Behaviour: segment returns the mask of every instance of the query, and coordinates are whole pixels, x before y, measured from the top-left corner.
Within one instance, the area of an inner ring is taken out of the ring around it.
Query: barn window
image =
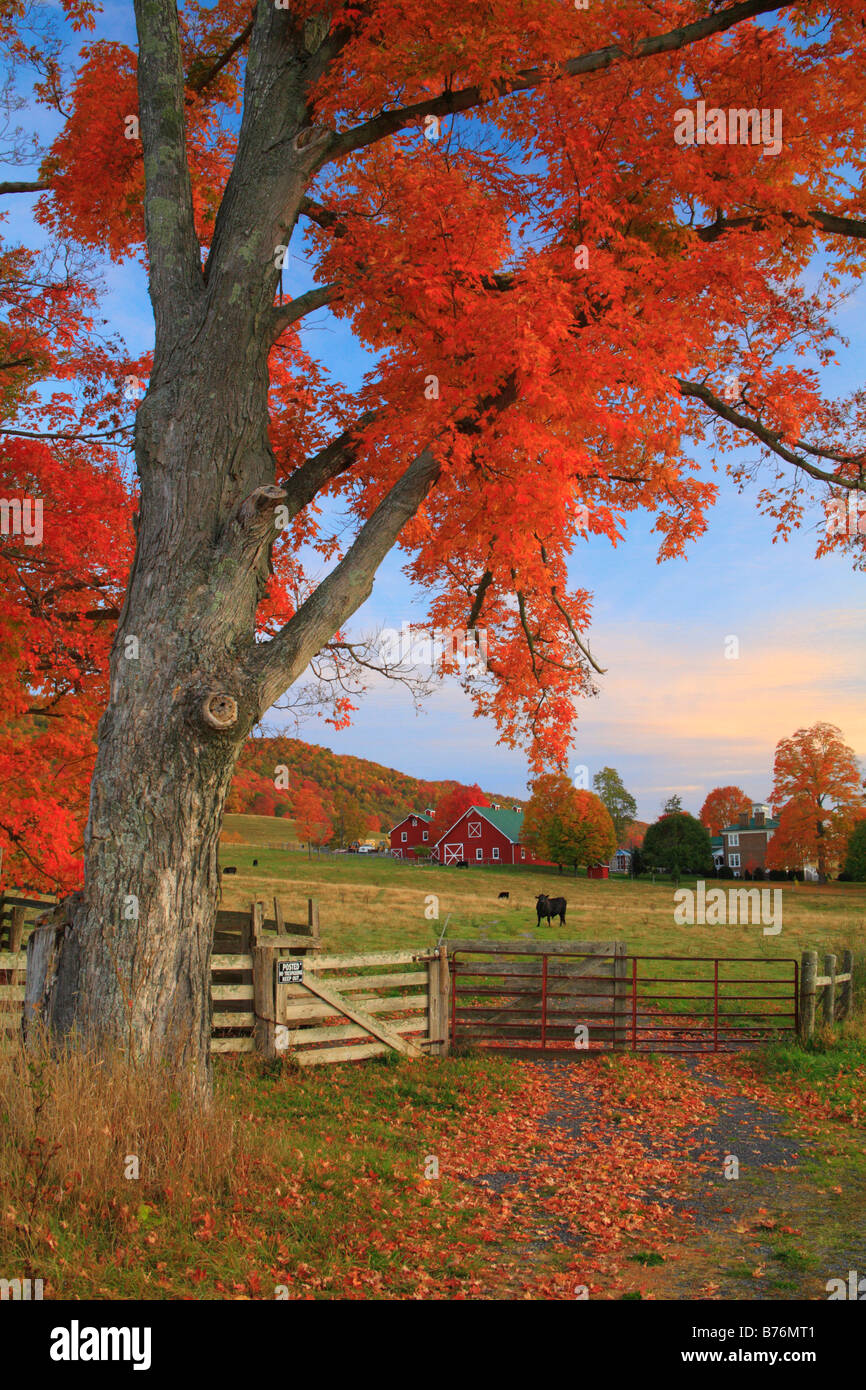
[[[428,833],[426,830],[422,832],[423,842],[427,842],[428,840]]]
[[[407,833],[405,830],[401,832],[401,840],[404,844],[407,840]]]
[[[468,822],[468,833],[470,838],[480,838],[481,834],[482,826],[480,821]]]
[[[483,860],[483,848],[476,848],[476,860]]]
[[[521,859],[525,859],[526,855],[526,851],[522,847],[521,852]]]
[[[417,825],[417,819],[413,817],[411,821],[411,825],[414,829]]]
[[[494,860],[498,860],[500,856],[498,847],[492,847],[492,857]]]

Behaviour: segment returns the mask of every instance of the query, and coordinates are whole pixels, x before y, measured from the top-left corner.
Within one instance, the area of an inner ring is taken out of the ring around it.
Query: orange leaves
[[[734,823],[742,811],[748,811],[751,804],[747,795],[741,788],[729,785],[715,788],[706,796],[698,818],[712,836],[719,835],[725,827]]]
[[[87,245],[105,246],[116,260],[143,240],[142,203],[144,180],[138,125],[138,103],[133,52],[118,43],[100,41],[92,45],[77,75],[72,94],[72,115],[52,147],[47,166],[52,182],[52,196],[42,198],[38,216],[59,234],[66,234]]]
[[[589,865],[608,860],[616,848],[615,830],[610,815],[600,798],[590,791],[576,788],[565,774],[543,774],[532,782],[532,797],[525,813],[523,832],[524,838],[538,855],[555,863]]]

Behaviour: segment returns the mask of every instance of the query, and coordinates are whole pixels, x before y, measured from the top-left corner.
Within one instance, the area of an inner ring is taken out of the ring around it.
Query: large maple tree
[[[820,722],[808,728],[802,728],[778,743],[775,752],[773,798],[774,808],[780,812],[780,824],[769,845],[774,854],[767,859],[771,867],[788,867],[791,861],[802,864],[806,858],[815,858],[820,883],[826,880],[829,857],[840,853],[852,825],[862,812],[864,805],[863,775],[854,752],[844,741],[841,730],[826,722]]]
[[[431,626],[487,631],[487,665],[461,671],[477,705],[509,743],[528,742],[535,766],[563,761],[577,706],[598,668],[587,643],[591,594],[569,587],[566,563],[588,531],[618,540],[632,510],[653,512],[664,558],[704,531],[716,487],[699,476],[694,447],[711,435],[722,448],[746,439],[777,466],[761,498],[783,531],[797,521],[806,487],[824,486],[832,498],[862,492],[862,401],[825,402],[815,370],[831,355],[830,284],[806,287],[805,271],[820,244],[834,279],[860,273],[863,108],[857,97],[865,49],[862,4],[620,0],[579,10],[558,0],[445,0],[432,11],[418,0],[198,4],[137,0],[137,49],[99,39],[86,43],[61,101],[55,68],[40,73],[39,96],[65,113],[39,180],[0,185],[3,194],[38,190],[41,225],[70,245],[145,256],[156,327],[152,366],[135,418],[136,547],[112,648],[85,834],[84,888],[69,899],[42,1003],[54,1030],[89,1029],[167,1056],[206,1086],[208,1059],[207,974],[217,892],[219,818],[239,751],[250,729],[301,675],[369,594],[378,565],[396,543],[406,551],[408,573],[428,594]],[[706,98],[717,107],[782,111],[785,137],[776,157],[751,144],[675,143],[676,112]],[[359,391],[347,392],[301,349],[298,326],[326,304],[376,357]],[[301,245],[313,269],[314,285],[291,297],[283,284],[286,249]],[[355,525],[349,544],[328,533],[324,507],[339,499]],[[331,566],[318,583],[303,572],[298,551],[312,542]],[[862,537],[833,532],[825,544],[862,547]],[[88,23],[87,4],[69,10],[73,23]]]

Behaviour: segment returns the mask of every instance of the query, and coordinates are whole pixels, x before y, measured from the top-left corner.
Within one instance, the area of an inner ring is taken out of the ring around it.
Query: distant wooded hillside
[[[350,754],[337,754],[327,748],[288,737],[251,739],[243,750],[226,808],[228,812],[280,816],[291,815],[292,794],[304,783],[313,783],[328,806],[341,796],[349,796],[369,818],[378,817],[380,832],[385,833],[409,811],[434,807],[444,794],[464,785],[454,780],[425,780]],[[525,800],[508,793],[485,792],[486,800],[525,806]]]

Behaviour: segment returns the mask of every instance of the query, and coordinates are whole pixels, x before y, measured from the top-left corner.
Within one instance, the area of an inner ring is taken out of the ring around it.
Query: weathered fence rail
[[[317,904],[310,899],[306,922],[288,922],[277,899],[273,918],[265,920],[263,903],[254,902],[249,912],[219,912],[211,962],[211,1053],[255,1053],[267,1058],[290,1056],[302,1067],[361,1060],[393,1052],[412,1058],[446,1055],[453,1044],[473,1043],[506,1051],[579,1056],[585,1051],[726,1052],[797,1032],[804,1041],[813,1037],[819,1008],[825,1026],[851,1017],[854,1001],[853,952],[824,955],[821,975],[816,951],[803,952],[802,961],[753,957],[716,958],[628,956],[623,942],[453,940],[435,950],[327,955],[322,951]],[[10,904],[8,950],[0,952],[0,1047],[9,1044],[20,1029],[25,996],[27,954],[22,948],[25,905]]]
[[[803,951],[800,972],[799,1029],[801,1039],[806,1042],[814,1036],[819,994],[821,998],[821,1018],[825,1027],[849,1019],[853,1013],[854,1001],[854,959],[851,950],[844,950],[841,960],[841,970],[837,970],[837,955],[830,953],[823,956],[823,974],[818,975],[818,953],[814,951]]]
[[[289,1054],[303,1067],[358,1060],[394,1051],[413,1058],[448,1051],[448,969],[446,952],[416,951],[345,955],[322,954],[318,905],[310,898],[306,922],[289,922],[275,898],[273,918],[265,919],[263,902],[254,902],[249,911],[218,912],[211,963],[211,1054],[256,1053],[268,1059]],[[16,908],[13,950],[0,953],[0,1047],[12,1045],[20,1032],[25,999],[27,953],[22,948],[23,910]]]

